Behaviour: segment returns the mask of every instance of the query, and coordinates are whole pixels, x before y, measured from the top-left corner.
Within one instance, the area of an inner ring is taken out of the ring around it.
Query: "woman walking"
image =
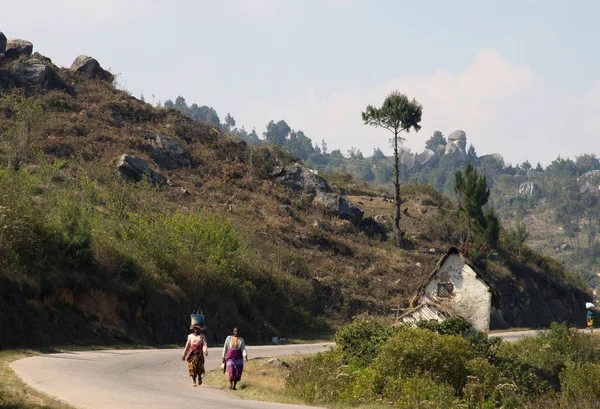
[[[188,365],[189,376],[193,378],[193,387],[195,387],[202,384],[202,376],[205,372],[204,363],[205,365],[205,358],[208,354],[206,337],[203,333],[203,328],[199,325],[195,324],[189,329],[193,330],[193,333],[188,335],[186,344],[183,352],[182,359],[183,360],[187,361]]]
[[[233,329],[233,335],[228,336],[224,344],[222,359],[222,361],[228,370],[230,384],[229,389],[236,390],[236,385],[241,379],[243,370],[244,360],[248,360],[244,339],[239,336],[239,330],[237,327]]]

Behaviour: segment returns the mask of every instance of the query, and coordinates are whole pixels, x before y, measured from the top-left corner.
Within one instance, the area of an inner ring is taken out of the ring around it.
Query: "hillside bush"
[[[426,376],[437,382],[444,382],[450,385],[458,393],[465,384],[467,375],[466,362],[474,356],[467,341],[460,337],[452,335],[443,336],[434,332],[408,327],[400,328],[382,347],[379,354],[372,364],[379,382],[381,390],[394,379],[418,376]]]
[[[600,406],[598,403],[600,399],[600,365],[587,362],[578,363],[568,362],[560,375],[561,383],[561,399],[563,403],[567,404],[571,402],[594,402],[596,406]]]
[[[385,325],[379,320],[368,316],[360,316],[351,323],[340,328],[335,335],[335,341],[346,362],[360,368],[368,366],[378,355],[381,347],[392,335],[395,331],[393,327]]]
[[[290,391],[312,403],[327,402],[352,406],[379,402],[401,408],[459,408],[472,409],[503,408],[510,409],[533,408],[567,408],[571,402],[574,408],[594,407],[590,398],[599,396],[600,358],[597,353],[599,341],[589,335],[570,330],[564,325],[554,324],[550,330],[537,336],[512,343],[503,343],[500,338],[488,338],[485,334],[464,332],[465,324],[459,321],[433,325],[419,324],[422,328],[403,327],[390,328],[368,317],[363,317],[342,328],[336,336],[339,345],[329,352],[300,360],[292,366],[287,385]],[[369,359],[360,359],[364,353]],[[465,338],[452,334],[464,334]],[[372,349],[369,340],[376,346]]]

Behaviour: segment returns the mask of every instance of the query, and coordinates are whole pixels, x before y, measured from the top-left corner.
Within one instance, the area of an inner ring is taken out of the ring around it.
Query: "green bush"
[[[373,365],[381,390],[383,390],[386,384],[396,379],[419,376],[429,377],[434,381],[448,383],[458,393],[465,384],[467,376],[466,362],[473,357],[473,353],[467,341],[460,337],[451,335],[444,336],[425,330],[407,327],[403,327],[384,344]]]
[[[344,399],[340,395],[342,391],[350,390],[349,386],[351,380],[349,375],[345,370],[343,354],[338,347],[332,350],[324,353],[318,353],[313,356],[307,357],[291,364],[290,376],[286,379],[286,384],[289,390],[294,394],[304,399],[307,403],[328,402],[337,402]]]
[[[394,328],[383,324],[377,319],[366,316],[362,316],[357,318],[351,323],[339,329],[335,336],[335,341],[343,354],[346,363],[349,363],[359,368],[364,368],[370,364],[377,356],[382,345],[391,337],[394,332]]]
[[[540,333],[537,337],[527,338],[515,343],[504,343],[500,350],[500,356],[516,359],[521,362],[541,370],[556,381],[567,362],[600,362],[600,340],[594,337],[569,328],[564,324],[553,323],[549,331]]]
[[[386,384],[383,394],[384,401],[393,402],[394,406],[401,409],[427,409],[450,408],[455,399],[452,387],[445,383],[432,380],[425,377],[408,377],[395,379]]]
[[[560,373],[561,385],[561,400],[565,403],[587,401],[592,402],[592,400],[597,404],[600,397],[600,365],[586,362],[582,363],[567,362],[565,369]]]
[[[422,320],[417,323],[417,328],[425,329],[431,331],[436,332],[442,335],[452,335],[463,336],[468,331],[472,328],[471,324],[465,320],[460,318],[451,318],[441,322],[433,321],[428,321]]]
[[[467,383],[463,389],[463,399],[473,407],[482,407],[487,401],[493,397],[496,391],[496,387],[499,383],[500,375],[498,369],[489,363],[487,359],[481,358],[476,358],[466,362],[466,367],[468,372]]]

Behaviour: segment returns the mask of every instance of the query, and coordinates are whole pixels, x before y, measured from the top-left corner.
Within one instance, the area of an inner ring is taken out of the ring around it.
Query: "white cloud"
[[[253,101],[237,114],[240,123],[256,124],[260,131],[269,120],[285,119],[293,127],[302,129],[316,142],[325,139],[331,149],[340,149],[344,152],[353,145],[369,156],[376,145],[389,152],[388,139],[390,135],[385,130],[369,128],[362,124],[360,114],[369,103],[379,105],[389,92],[396,89],[418,100],[423,106],[422,130],[418,134],[408,133],[405,145],[415,151],[422,151],[426,140],[438,129],[447,135],[457,129],[466,130],[469,143],[474,144],[479,154],[499,152],[512,164],[526,160],[547,164],[559,155],[563,157],[595,152],[594,135],[600,127],[598,112],[600,108],[600,83],[585,94],[568,96],[561,90],[551,88],[529,67],[510,63],[497,51],[483,48],[461,72],[453,73],[441,68],[431,75],[409,75],[393,79],[373,89],[341,91],[329,96],[319,95],[310,89],[303,94],[280,101]]]

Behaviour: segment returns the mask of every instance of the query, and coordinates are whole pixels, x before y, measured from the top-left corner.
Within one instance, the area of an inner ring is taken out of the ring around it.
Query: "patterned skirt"
[[[188,366],[189,374],[192,378],[196,376],[200,377],[205,374],[205,370],[204,366],[205,364],[205,360],[204,356],[200,350],[198,353],[193,353],[190,357],[188,361]]]

